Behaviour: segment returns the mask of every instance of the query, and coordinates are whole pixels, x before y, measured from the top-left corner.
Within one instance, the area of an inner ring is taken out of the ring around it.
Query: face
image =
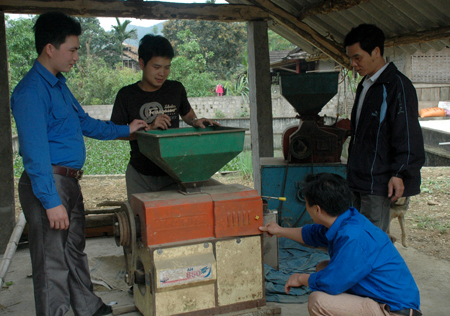
[[[145,67],[142,59],[140,59],[140,66],[143,71],[143,77],[141,83],[141,88],[146,91],[155,91],[159,89],[163,84],[166,80],[170,73],[171,59],[166,57],[154,57],[148,61]]]
[[[380,54],[379,48],[377,47],[373,50],[371,54],[365,51],[361,48],[359,42],[354,44],[346,47],[347,54],[351,60],[351,65],[353,68],[359,75],[364,76],[368,75],[370,77],[376,73],[384,64],[384,60]],[[383,63],[380,62],[383,61]]]
[[[314,223],[318,223],[317,220],[317,205],[310,206],[307,200],[305,200],[306,208],[306,209]]]
[[[71,36],[67,36],[66,40],[58,49],[54,46],[52,44],[48,44],[45,49],[46,49],[49,56],[51,56],[50,61],[50,71],[55,75],[60,72],[69,72],[71,68],[75,65],[79,58],[78,54],[79,46],[79,40],[78,36],[73,35]]]

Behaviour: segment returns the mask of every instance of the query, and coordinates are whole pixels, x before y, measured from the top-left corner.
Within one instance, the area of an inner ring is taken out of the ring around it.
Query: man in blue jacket
[[[405,262],[386,234],[351,206],[351,192],[345,179],[335,174],[322,173],[314,175],[308,175],[302,184],[301,192],[306,202],[306,209],[315,224],[296,228],[284,228],[272,221],[259,229],[277,237],[285,237],[311,247],[327,247],[331,260],[319,263],[314,274],[292,274],[285,285],[285,290],[288,294],[291,287],[308,286],[313,292],[309,295],[308,308],[310,315],[348,316],[361,315],[407,315],[420,316],[420,297],[418,288]]]
[[[418,121],[418,103],[415,89],[410,80],[399,71],[393,63],[386,63],[383,57],[385,36],[382,31],[374,25],[362,24],[348,32],[344,41],[344,45],[351,60],[351,65],[360,76],[364,76],[358,86],[351,116],[351,141],[349,147],[347,178],[350,187],[354,194],[354,206],[373,223],[384,231],[388,232],[390,221],[390,204],[403,196],[407,197],[419,194],[421,181],[420,170],[425,161],[424,144],[420,125]]]
[[[60,72],[68,72],[77,62],[81,27],[79,22],[61,12],[49,12],[41,15],[34,25],[36,48],[38,56],[32,68],[16,87],[11,98],[11,107],[17,126],[20,148],[25,170],[19,180],[19,195],[24,214],[29,224],[29,246],[32,263],[36,316],[63,316],[71,306],[76,316],[98,316],[111,314],[111,307],[104,304],[101,299],[94,294],[85,250],[85,219],[83,199],[78,181],[83,173],[81,169],[85,161],[86,153],[83,136],[105,140],[126,137],[141,128],[148,129],[148,125],[143,120],[136,120],[127,125],[120,126],[112,123],[93,119],[86,114],[66,85],[66,79]]]

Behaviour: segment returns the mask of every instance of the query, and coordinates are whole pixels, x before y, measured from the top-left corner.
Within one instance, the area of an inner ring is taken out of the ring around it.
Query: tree
[[[271,30],[268,30],[268,32],[269,50],[271,51],[292,50],[296,48],[297,46],[293,44],[286,39]]]
[[[6,36],[9,67],[10,94],[15,87],[33,65],[34,61],[37,57],[34,38],[33,27],[34,23],[32,18],[28,18],[10,19],[8,15],[6,15]]]
[[[206,71],[207,65],[206,60],[213,56],[213,52],[203,53],[197,38],[189,29],[178,33],[178,37],[182,43],[178,46],[179,51],[178,55],[172,60],[171,67],[171,72],[170,79],[182,82],[186,89],[188,97],[198,97],[214,95],[214,78],[213,74]]]
[[[179,31],[189,30],[198,40],[199,47],[204,56],[208,53],[212,52],[214,57],[206,59],[206,70],[210,72],[214,73],[215,77],[222,80],[233,74],[240,63],[241,56],[246,46],[246,27],[245,23],[236,23],[218,22],[191,20],[172,20],[165,23],[163,29],[164,36],[169,39],[175,50],[176,54],[179,54],[179,47],[184,41],[177,36]]]
[[[65,74],[68,78],[67,83],[70,90],[81,105],[90,105],[113,104],[115,100],[117,92],[123,87],[138,81],[142,77],[142,72],[137,72],[129,68],[123,67],[121,63],[117,64],[115,69],[111,69],[101,58],[94,58],[90,63],[89,71],[85,71],[84,61],[77,63],[75,70]]]
[[[99,57],[105,60],[106,63],[112,68],[116,63],[120,62],[120,50],[121,44],[119,45],[115,42],[114,35],[110,32],[106,32],[100,25],[99,19],[90,17],[88,18],[78,17],[76,18],[81,24],[83,32],[80,37],[80,49],[79,53],[81,62],[85,60],[89,61],[93,58]],[[89,63],[85,66],[89,69]]]
[[[121,61],[123,61],[123,46],[122,44],[125,40],[130,39],[137,39],[137,29],[133,29],[129,31],[126,31],[127,27],[131,22],[130,20],[125,20],[122,24],[118,18],[116,18],[117,24],[117,26],[112,26],[114,30],[113,33],[114,37],[116,41],[120,47],[120,51]]]

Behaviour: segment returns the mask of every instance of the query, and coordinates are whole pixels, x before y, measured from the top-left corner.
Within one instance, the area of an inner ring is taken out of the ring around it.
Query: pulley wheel
[[[306,137],[304,136],[294,136],[291,140],[290,144],[289,145],[290,152],[292,156],[298,159],[304,159],[310,156],[312,152],[312,144],[310,140]]]
[[[131,238],[132,240],[130,222],[126,213],[122,211],[115,213],[114,233],[116,244],[117,246],[130,247],[131,247]]]

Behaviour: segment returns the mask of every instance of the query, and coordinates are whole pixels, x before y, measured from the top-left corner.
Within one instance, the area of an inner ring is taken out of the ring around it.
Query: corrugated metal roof
[[[383,30],[387,39],[398,36],[412,35],[418,32],[450,27],[450,0],[373,0],[371,1],[363,1],[358,5],[340,11],[310,16],[301,21],[323,36],[342,45],[345,36],[351,28],[363,23],[375,24]],[[400,54],[412,54],[418,50],[425,53],[431,49],[438,51],[450,45],[449,37],[424,43],[419,43],[403,45],[392,48],[386,48],[385,55]],[[270,29],[284,37],[311,54],[320,53],[318,49],[302,38],[291,29],[275,20],[269,22]],[[324,2],[323,0],[271,0],[270,2],[279,6],[294,17],[299,17],[303,9],[318,5]],[[246,3],[263,7],[266,1],[256,0],[249,2],[243,0],[228,0],[229,3]],[[341,4],[345,2],[355,2],[357,1],[333,1],[334,4]],[[450,37],[450,28],[446,35]]]

